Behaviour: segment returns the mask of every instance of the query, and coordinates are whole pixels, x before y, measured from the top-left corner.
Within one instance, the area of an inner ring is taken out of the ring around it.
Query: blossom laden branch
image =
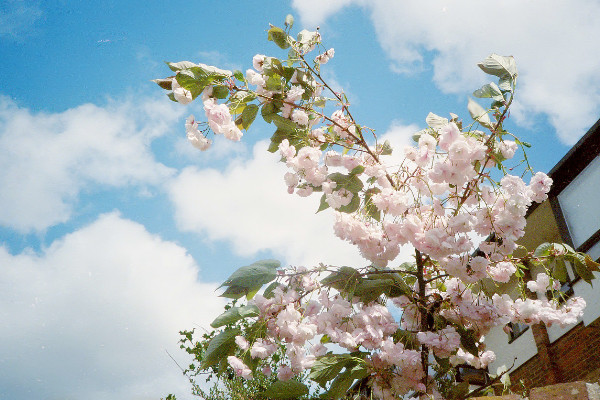
[[[289,170],[283,177],[289,193],[305,197],[320,193],[319,212],[330,208],[335,211],[334,234],[357,247],[368,266],[281,267],[275,260],[265,260],[239,269],[225,282],[223,295],[234,302],[211,324],[216,330],[199,353],[199,369],[211,369],[219,377],[226,371],[245,380],[264,379],[270,383],[257,395],[277,398],[306,396],[320,391],[325,398],[343,398],[351,388],[367,389],[373,398],[390,399],[411,395],[423,398],[436,394],[455,400],[468,393],[455,380],[454,366],[465,364],[484,369],[495,357],[482,338],[493,328],[510,322],[560,324],[574,323],[581,315],[586,302],[574,296],[561,306],[556,298],[516,298],[483,289],[485,282],[496,285],[513,282],[532,291],[556,293],[559,282],[566,280],[566,262],[570,262],[585,281],[591,282],[599,266],[590,257],[562,244],[545,244],[523,257],[516,257],[517,242],[524,234],[527,208],[546,199],[552,182],[545,173],[531,171],[525,153],[522,158],[526,166],[522,176],[510,175],[516,166],[506,166],[525,145],[503,127],[516,91],[517,68],[513,58],[493,54],[479,64],[482,71],[499,79],[473,92],[474,96],[492,101],[488,110],[470,99],[467,108],[473,122],[465,125],[455,113],[449,119],[429,113],[426,128],[415,134],[415,145],[404,148],[400,165],[388,162],[393,150],[388,143],[378,144],[375,132],[356,122],[344,94],[333,90],[321,73],[336,53],[323,47],[320,33],[303,30],[294,38],[290,35],[293,20],[288,18],[284,29],[271,25],[267,39],[288,52],[286,60],[259,54],[245,73],[188,62],[167,63],[175,75],[154,81],[169,93],[169,99],[186,105],[200,98],[204,108],[206,123],[190,116],[186,122],[186,135],[195,147],[207,151],[211,145],[210,132],[239,142],[259,115],[274,131],[268,151],[279,154]],[[414,248],[414,261],[392,267],[405,245]],[[543,272],[525,283],[525,270],[530,265]],[[489,238],[479,244],[472,239],[477,236]],[[532,174],[528,184],[522,179],[527,172]],[[311,388],[303,382],[312,381],[320,388]],[[319,54],[310,59],[309,54],[319,48]]]

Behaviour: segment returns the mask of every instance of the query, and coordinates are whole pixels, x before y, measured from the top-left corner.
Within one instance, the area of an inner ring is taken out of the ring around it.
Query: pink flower
[[[252,377],[252,372],[241,360],[234,356],[228,356],[227,359],[229,364],[234,370],[237,376],[241,376],[245,379],[251,379]]]
[[[294,373],[291,368],[287,365],[281,365],[278,370],[277,376],[279,380],[283,381],[287,381],[291,379],[294,375]]]
[[[449,147],[454,141],[458,139],[461,133],[457,126],[454,122],[451,122],[446,125],[440,129],[440,134],[439,145],[443,150],[448,151]]]
[[[488,266],[488,272],[492,278],[494,280],[498,282],[505,283],[509,282],[510,278],[516,271],[516,267],[510,262],[501,262]]]
[[[249,344],[247,340],[242,336],[239,336],[239,335],[235,337],[235,342],[238,347],[242,350],[246,350],[249,348]]]

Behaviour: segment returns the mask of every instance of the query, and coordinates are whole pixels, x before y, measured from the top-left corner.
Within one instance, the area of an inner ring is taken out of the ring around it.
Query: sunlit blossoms
[[[207,150],[210,146],[212,142],[203,135],[198,128],[198,124],[195,119],[194,115],[190,115],[186,121],[186,130],[187,138],[193,146],[197,148],[202,151]]]
[[[248,380],[260,372],[273,383],[265,393],[284,389],[291,398],[306,395],[310,389],[295,378],[307,377],[321,387],[323,398],[337,398],[368,388],[373,399],[395,399],[407,396],[457,399],[454,367],[463,364],[483,369],[496,359],[494,351],[485,347],[485,336],[491,329],[513,323],[573,324],[581,317],[586,302],[574,296],[561,303],[560,281],[567,280],[566,262],[591,275],[599,266],[587,256],[561,244],[544,244],[535,249],[521,249],[524,256],[514,255],[525,232],[527,212],[533,204],[546,200],[552,181],[545,173],[534,173],[525,161],[505,166],[523,150],[522,143],[502,126],[512,103],[517,76],[514,59],[493,54],[479,64],[483,71],[499,79],[499,84],[476,93],[496,91],[487,110],[470,99],[468,122],[451,113],[449,119],[431,113],[426,117],[427,127],[414,135],[414,144],[394,153],[389,142],[381,143],[370,128],[355,121],[345,94],[333,91],[320,72],[335,54],[333,49],[324,50],[319,32],[301,31],[295,39],[289,33],[292,23],[286,19],[286,29],[271,26],[267,37],[289,56],[283,60],[257,53],[246,72],[231,72],[193,63],[168,63],[178,76],[156,82],[169,91],[172,99],[186,105],[199,95],[207,118],[203,130],[192,115],[186,122],[186,135],[194,146],[204,151],[210,146],[209,131],[237,142],[259,114],[274,130],[269,148],[288,168],[282,178],[289,193],[303,197],[320,196],[318,212],[333,209],[333,234],[357,247],[365,261],[361,266],[280,267],[279,261],[264,260],[239,269],[225,283],[223,296],[236,300],[212,325],[217,329],[200,362],[203,370],[227,363],[234,374]],[[522,296],[508,296],[501,287],[518,287]],[[400,260],[401,249],[412,248],[414,256]],[[525,282],[526,273],[537,272],[536,279]],[[529,184],[522,178],[529,173]],[[245,304],[236,303],[245,296]]]

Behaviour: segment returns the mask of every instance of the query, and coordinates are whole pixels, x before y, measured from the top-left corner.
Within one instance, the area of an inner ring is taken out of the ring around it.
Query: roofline
[[[550,198],[558,196],[577,175],[582,172],[593,159],[600,154],[600,118],[587,132],[563,157],[549,172],[548,176],[553,179],[553,184],[548,195]],[[541,203],[534,202],[529,208],[526,214],[527,218]]]
[[[557,196],[561,191],[565,189],[568,184],[572,182],[575,177],[581,173],[594,158],[600,154],[600,118],[588,131],[567,153],[549,172],[548,176],[552,178],[554,182],[549,194],[549,196]]]

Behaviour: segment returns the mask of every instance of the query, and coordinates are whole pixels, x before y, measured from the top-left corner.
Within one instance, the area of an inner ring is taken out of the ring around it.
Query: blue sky
[[[0,3],[0,239],[0,399],[157,399],[172,391],[184,400],[189,386],[166,351],[185,364],[176,344],[179,330],[207,326],[223,305],[214,290],[235,268],[261,258],[276,257],[288,264],[308,264],[320,261],[351,265],[362,263],[355,250],[333,238],[330,213],[315,215],[316,201],[287,196],[282,178],[284,170],[264,148],[271,131],[266,124],[255,124],[237,145],[217,140],[211,152],[199,153],[185,142],[184,121],[189,114],[203,115],[199,105],[180,106],[169,101],[151,79],[170,75],[163,61],[187,60],[245,71],[256,53],[282,55],[266,38],[268,23],[281,25],[287,13],[296,15],[295,30],[320,28],[326,47],[335,47],[335,57],[327,66],[326,77],[349,94],[355,118],[400,145],[422,127],[429,111],[446,117],[450,111],[467,118],[466,103],[472,91],[488,81],[475,64],[492,52],[515,55],[521,76],[509,127],[515,134],[534,145],[528,155],[533,168],[547,172],[600,116],[600,54],[594,51],[600,32],[598,1],[580,1],[577,8],[560,1],[516,1],[481,2],[460,0],[410,1],[359,0],[313,1],[170,1],[29,1],[5,0]]]

